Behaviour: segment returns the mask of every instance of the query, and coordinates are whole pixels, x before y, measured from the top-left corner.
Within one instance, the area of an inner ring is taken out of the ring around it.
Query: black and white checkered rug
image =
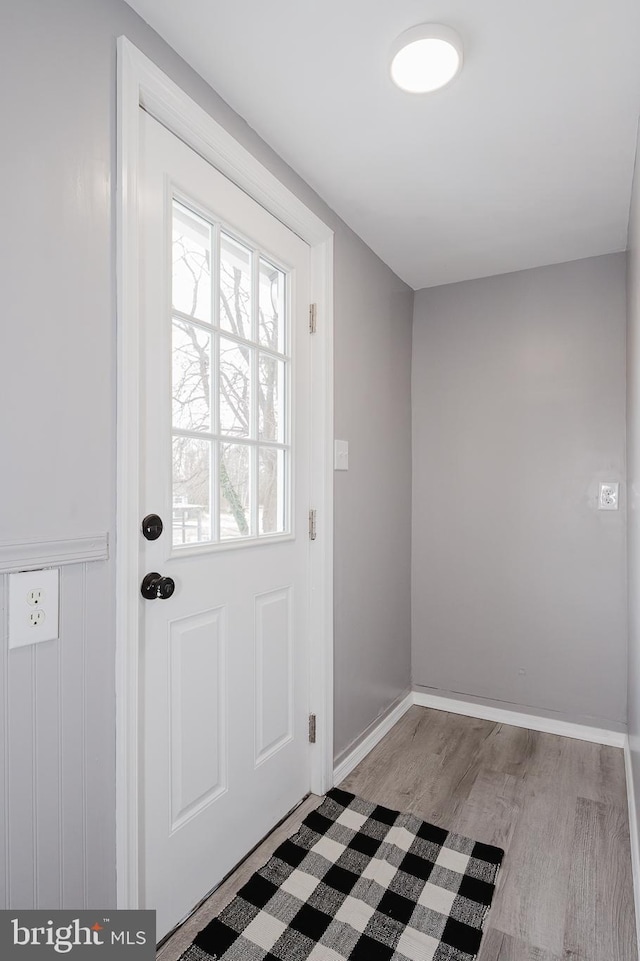
[[[491,903],[503,851],[435,827],[410,814],[401,814],[334,788],[303,823],[299,832],[280,846],[267,864],[254,875],[227,907],[196,938],[180,961],[399,961],[470,961],[479,950],[483,924]]]

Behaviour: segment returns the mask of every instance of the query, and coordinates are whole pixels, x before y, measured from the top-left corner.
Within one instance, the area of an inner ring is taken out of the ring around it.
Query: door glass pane
[[[261,249],[233,237],[233,228],[194,213],[185,202],[172,201],[172,306],[173,542],[175,546],[203,545],[284,533],[290,529],[292,452],[288,394],[291,376],[290,335],[287,308],[289,273],[272,263]]]
[[[285,350],[284,336],[285,328],[284,320],[285,298],[285,274],[267,261],[260,259],[259,270],[259,344],[282,354]]]
[[[175,309],[202,321],[211,322],[211,225],[175,200],[173,206],[172,253],[172,302]]]
[[[222,231],[220,243],[220,327],[246,339],[252,339],[251,317],[252,251]]]
[[[246,437],[251,434],[251,364],[253,349],[221,337],[220,342],[219,384],[220,400],[220,430],[222,434]]]
[[[185,430],[210,430],[210,368],[211,337],[208,332],[186,321],[176,320],[173,324],[172,365],[172,387],[173,427]]]
[[[210,476],[211,472],[211,442],[190,437],[176,436],[173,441],[173,546],[206,542],[211,540]]]
[[[249,447],[242,445],[220,443],[220,535],[222,540],[247,536],[251,533],[250,502],[251,452]]]
[[[259,534],[283,533],[286,529],[285,452],[280,449],[261,448],[259,452]]]
[[[284,403],[285,363],[261,352],[259,360],[259,382],[258,386],[259,394],[259,433],[261,439],[284,442],[284,419],[283,415]]]

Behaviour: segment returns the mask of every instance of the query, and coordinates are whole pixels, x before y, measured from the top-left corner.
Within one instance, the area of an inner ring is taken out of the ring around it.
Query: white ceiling
[[[625,249],[637,120],[640,109],[640,2],[634,0],[299,0],[127,0],[131,5],[327,202],[379,256],[415,289],[606,253]],[[421,22],[441,22],[458,29],[465,47],[465,63],[461,75],[448,87],[429,95],[407,95],[394,87],[388,77],[388,50],[399,32]]]

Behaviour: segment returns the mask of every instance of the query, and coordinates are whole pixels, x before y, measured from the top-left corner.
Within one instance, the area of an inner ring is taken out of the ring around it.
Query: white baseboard
[[[546,718],[489,706],[474,702],[470,702],[414,691],[414,704],[452,713],[459,714],[551,734],[623,748],[625,744],[626,735],[622,732],[592,727],[552,718]]]
[[[640,843],[636,813],[635,792],[632,771],[629,739],[625,735],[624,753],[629,825],[632,870],[636,925],[637,941],[640,959]]]
[[[338,786],[373,749],[414,704],[413,694],[409,693],[389,714],[385,715],[363,740],[355,746],[334,770],[334,785]]]
[[[476,702],[464,701],[418,691],[414,691],[408,695],[370,731],[368,735],[352,749],[334,769],[334,785],[338,785],[370,752],[412,706],[416,705],[537,731],[626,749],[627,737],[625,733],[592,727],[557,719],[538,716],[484,705]]]

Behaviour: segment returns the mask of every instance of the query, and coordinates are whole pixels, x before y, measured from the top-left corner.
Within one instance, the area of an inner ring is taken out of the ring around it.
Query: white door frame
[[[312,425],[311,504],[317,511],[317,539],[311,549],[310,594],[310,710],[317,715],[316,744],[311,753],[311,792],[323,795],[333,784],[333,265],[333,231],[124,36],[118,38],[117,161],[117,291],[118,339],[117,366],[116,673],[116,830],[117,904],[120,909],[138,907],[140,858],[143,846],[139,833],[139,780],[140,732],[138,651],[140,630],[138,573],[142,508],[139,502],[140,385],[139,381],[140,329],[138,310],[138,236],[139,112],[141,106],[311,246],[311,300],[317,304],[317,327],[312,350]]]

